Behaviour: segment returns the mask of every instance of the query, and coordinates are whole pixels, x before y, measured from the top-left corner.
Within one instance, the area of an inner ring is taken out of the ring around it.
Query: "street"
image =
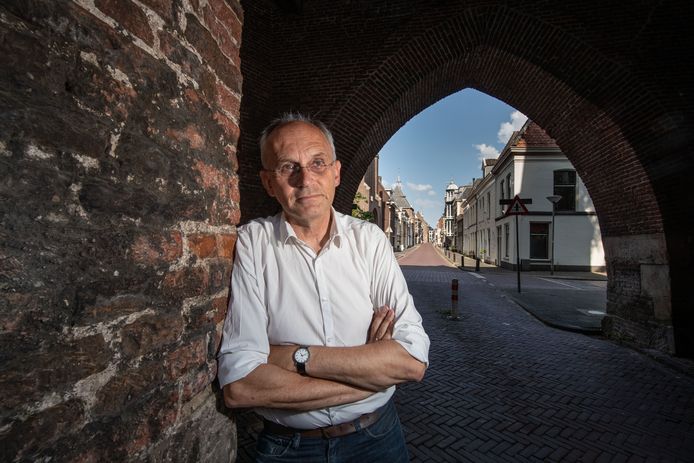
[[[487,279],[452,267],[442,256],[437,263],[431,255],[438,252],[430,244],[424,244],[399,259],[409,287],[431,339],[430,366],[423,383],[400,385],[396,397],[413,461],[670,461],[694,461],[694,380],[635,351],[598,338],[548,327],[516,305],[500,287],[509,286],[503,279]],[[459,321],[448,320],[445,314],[450,308],[450,280],[459,279]],[[552,287],[552,281],[526,279],[529,287]],[[588,291],[597,286],[594,282],[572,282],[567,282]]]
[[[694,460],[694,379],[645,355],[601,338],[549,327],[521,308],[511,297],[509,286],[515,290],[515,280],[509,282],[507,276],[463,271],[450,263],[431,245],[424,244],[398,254],[398,259],[431,341],[430,365],[423,382],[399,385],[395,397],[413,462],[471,461],[475,462],[520,461],[642,462],[649,461],[685,462]],[[262,425],[249,410],[237,414],[239,461],[252,461],[255,437]],[[557,280],[576,287],[572,293],[604,291],[604,282]],[[459,321],[450,320],[447,316],[451,307],[451,281],[459,279]],[[562,284],[532,278],[527,280],[527,289],[561,291]]]

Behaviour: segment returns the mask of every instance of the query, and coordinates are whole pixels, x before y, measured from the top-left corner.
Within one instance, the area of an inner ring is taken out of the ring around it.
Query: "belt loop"
[[[356,432],[362,431],[360,430],[362,429],[361,422],[361,416],[359,417],[353,421],[353,425],[354,425]]]
[[[295,449],[295,450],[299,448],[301,439],[301,435],[299,432],[295,432],[297,433],[294,433],[292,440],[290,444],[293,449]]]

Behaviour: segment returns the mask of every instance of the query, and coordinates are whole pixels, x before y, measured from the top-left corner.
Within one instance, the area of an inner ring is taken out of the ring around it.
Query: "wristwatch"
[[[299,346],[295,351],[293,355],[293,359],[297,370],[301,375],[306,375],[306,371],[305,366],[307,362],[308,362],[310,358],[310,354],[308,346]]]

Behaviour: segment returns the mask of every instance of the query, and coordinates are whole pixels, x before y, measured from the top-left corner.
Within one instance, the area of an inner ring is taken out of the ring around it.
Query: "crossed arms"
[[[366,344],[352,347],[338,347],[310,346],[311,359],[306,365],[307,376],[299,375],[294,365],[292,355],[297,346],[271,345],[267,364],[260,365],[243,378],[226,385],[224,389],[224,398],[228,407],[263,407],[306,411],[350,403],[364,399],[376,392],[406,381],[421,381],[427,366],[412,356],[396,341],[391,338],[395,315],[393,310],[385,306],[375,311],[370,325]]]

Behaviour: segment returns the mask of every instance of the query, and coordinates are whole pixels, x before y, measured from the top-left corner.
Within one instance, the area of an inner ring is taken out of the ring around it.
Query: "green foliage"
[[[358,203],[366,201],[368,199],[358,192],[357,192],[354,198],[352,206],[351,215],[354,217],[367,221],[372,221],[374,217],[372,213],[368,211],[364,211],[359,208]]]

